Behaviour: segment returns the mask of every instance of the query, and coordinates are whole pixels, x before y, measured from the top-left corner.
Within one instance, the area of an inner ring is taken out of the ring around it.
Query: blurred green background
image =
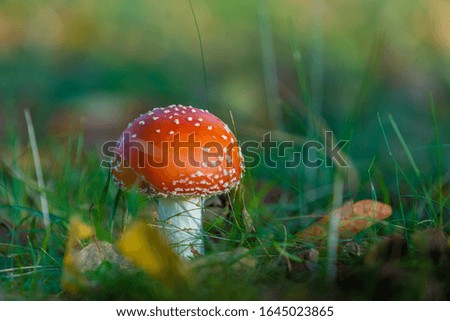
[[[299,145],[309,139],[323,141],[323,131],[328,128],[334,132],[336,140],[349,139],[344,151],[353,167],[344,170],[343,200],[376,199],[393,206],[392,218],[358,235],[357,240],[376,241],[378,236],[401,232],[410,241],[408,233],[425,226],[440,226],[449,231],[450,147],[450,2],[446,0],[342,0],[336,1],[308,0],[174,0],[0,0],[0,198],[0,268],[4,266],[3,291],[21,292],[23,288],[31,298],[59,293],[62,259],[67,238],[67,223],[72,217],[79,216],[95,225],[100,239],[112,242],[131,217],[154,215],[147,197],[130,192],[123,195],[108,181],[108,170],[100,167],[100,147],[107,140],[115,140],[131,120],[154,107],[175,104],[193,105],[215,113],[233,128],[241,141],[260,140],[269,130],[277,141],[291,140]],[[287,238],[297,241],[294,234],[333,206],[339,168],[272,168],[262,165],[247,171],[230,212],[223,198],[218,209],[207,217],[208,253],[212,255],[243,246],[251,249],[251,254],[261,260],[262,272],[268,276],[261,289],[253,287],[257,282],[231,278],[232,282],[213,270],[203,277],[214,293],[225,298],[236,289],[239,298],[270,297],[270,289],[293,283],[289,276],[284,283],[272,276],[285,274],[286,267],[278,264],[282,254],[273,244],[286,244],[288,253],[297,253],[297,244],[291,248]],[[38,186],[24,115],[24,109],[29,109],[33,118],[45,180],[45,189]],[[42,224],[41,196],[46,191],[53,231],[47,245]],[[9,272],[40,263],[50,268],[17,275],[17,282],[9,282]],[[251,218],[255,227],[247,232],[241,213]],[[408,286],[413,276],[402,271],[400,275]],[[312,292],[327,293],[331,290],[326,283],[323,291],[311,285]],[[365,271],[361,275],[364,282],[373,279]],[[443,266],[441,276],[447,276],[448,265]],[[372,287],[368,285],[366,297],[371,297]],[[296,297],[305,291],[293,288]],[[411,292],[401,289],[400,297]]]
[[[377,112],[387,124],[386,114],[392,114],[421,168],[425,171],[433,169],[433,133],[429,95],[434,97],[440,128],[441,142],[448,143],[449,105],[450,3],[444,0],[342,1],[260,0],[226,1],[191,0],[198,24],[198,33],[189,1],[123,0],[111,1],[65,0],[0,0],[0,144],[4,144],[9,128],[23,128],[23,142],[27,140],[22,109],[29,108],[34,118],[39,143],[44,145],[55,137],[63,142],[73,133],[83,133],[87,148],[99,152],[100,145],[107,139],[116,139],[127,123],[150,108],[177,103],[207,108],[230,124],[232,111],[238,138],[260,140],[263,133],[272,130],[279,131],[278,140],[289,134],[310,138],[319,136],[311,117],[322,118],[336,134],[337,139],[351,139],[347,150],[359,171],[366,171],[375,156],[393,170],[380,129]],[[393,151],[402,150],[391,129],[387,133]],[[397,155],[401,164],[409,164],[404,153]],[[309,108],[314,116],[304,111]]]

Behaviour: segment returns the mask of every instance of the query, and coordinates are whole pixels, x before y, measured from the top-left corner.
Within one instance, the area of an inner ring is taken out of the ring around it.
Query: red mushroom
[[[158,217],[170,243],[181,256],[188,257],[192,252],[204,253],[204,247],[202,231],[202,215],[203,199],[212,195],[225,193],[239,184],[244,172],[244,164],[240,148],[234,135],[225,123],[208,111],[190,106],[172,105],[165,108],[156,108],[134,120],[121,135],[117,150],[118,156],[113,165],[112,172],[115,183],[121,188],[126,189],[137,186],[141,192],[159,197],[158,202]]]

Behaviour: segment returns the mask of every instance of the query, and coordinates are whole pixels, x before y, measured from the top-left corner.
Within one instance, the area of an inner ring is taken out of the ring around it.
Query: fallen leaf
[[[392,209],[389,205],[379,202],[371,200],[363,200],[355,203],[351,202],[347,202],[341,207],[332,211],[330,214],[325,216],[305,229],[295,235],[303,240],[317,240],[326,237],[328,228],[328,223],[331,215],[340,215],[339,230],[340,237],[345,238],[349,238],[366,229],[381,220],[388,218],[392,213]]]
[[[132,223],[127,227],[117,245],[118,251],[134,265],[140,268],[152,277],[158,280],[162,283],[168,286],[176,286],[185,280],[186,275],[182,272],[182,263],[179,257],[171,248],[157,230],[143,221],[139,220]]]
[[[83,273],[94,272],[103,262],[107,261],[112,263],[120,269],[124,271],[133,271],[133,267],[124,257],[119,254],[111,243],[104,241],[100,241],[97,243],[92,243],[85,247],[80,251],[75,254],[75,263],[79,272]]]
[[[62,288],[74,295],[78,293],[80,286],[87,283],[87,279],[83,275],[81,271],[77,256],[81,249],[80,243],[94,235],[94,229],[85,223],[78,217],[75,217],[70,220],[68,236],[63,262],[63,271],[61,281]]]
[[[136,272],[138,267],[154,279],[169,287],[176,287],[184,282],[186,277],[182,270],[182,263],[177,254],[175,254],[156,229],[151,227],[146,223],[140,220],[133,222],[127,227],[122,236],[115,246],[105,241],[95,241],[82,248],[82,242],[94,237],[94,228],[75,217],[70,223],[67,243],[63,263],[63,274],[61,280],[62,288],[72,295],[76,295],[81,292],[96,286],[91,280],[89,272],[95,272],[103,262],[108,261],[121,271],[127,273]]]

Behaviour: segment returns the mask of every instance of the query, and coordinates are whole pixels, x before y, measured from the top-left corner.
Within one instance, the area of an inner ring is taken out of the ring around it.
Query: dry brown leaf
[[[354,203],[351,201],[347,202],[341,207],[333,211],[305,229],[295,235],[303,240],[311,240],[324,238],[327,234],[328,224],[331,215],[340,215],[339,231],[340,237],[349,238],[370,227],[378,221],[388,218],[392,213],[392,209],[389,205],[379,202],[371,200],[364,200]]]

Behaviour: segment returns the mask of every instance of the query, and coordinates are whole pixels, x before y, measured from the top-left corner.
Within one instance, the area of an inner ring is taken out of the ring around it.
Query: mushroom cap
[[[156,108],[142,115],[129,124],[128,128],[121,134],[116,151],[117,157],[113,163],[112,172],[114,181],[119,188],[128,189],[135,187],[139,188],[141,192],[163,196],[207,196],[224,193],[239,184],[244,172],[244,161],[236,138],[227,125],[214,115],[205,110],[190,106],[172,105],[164,108]]]

